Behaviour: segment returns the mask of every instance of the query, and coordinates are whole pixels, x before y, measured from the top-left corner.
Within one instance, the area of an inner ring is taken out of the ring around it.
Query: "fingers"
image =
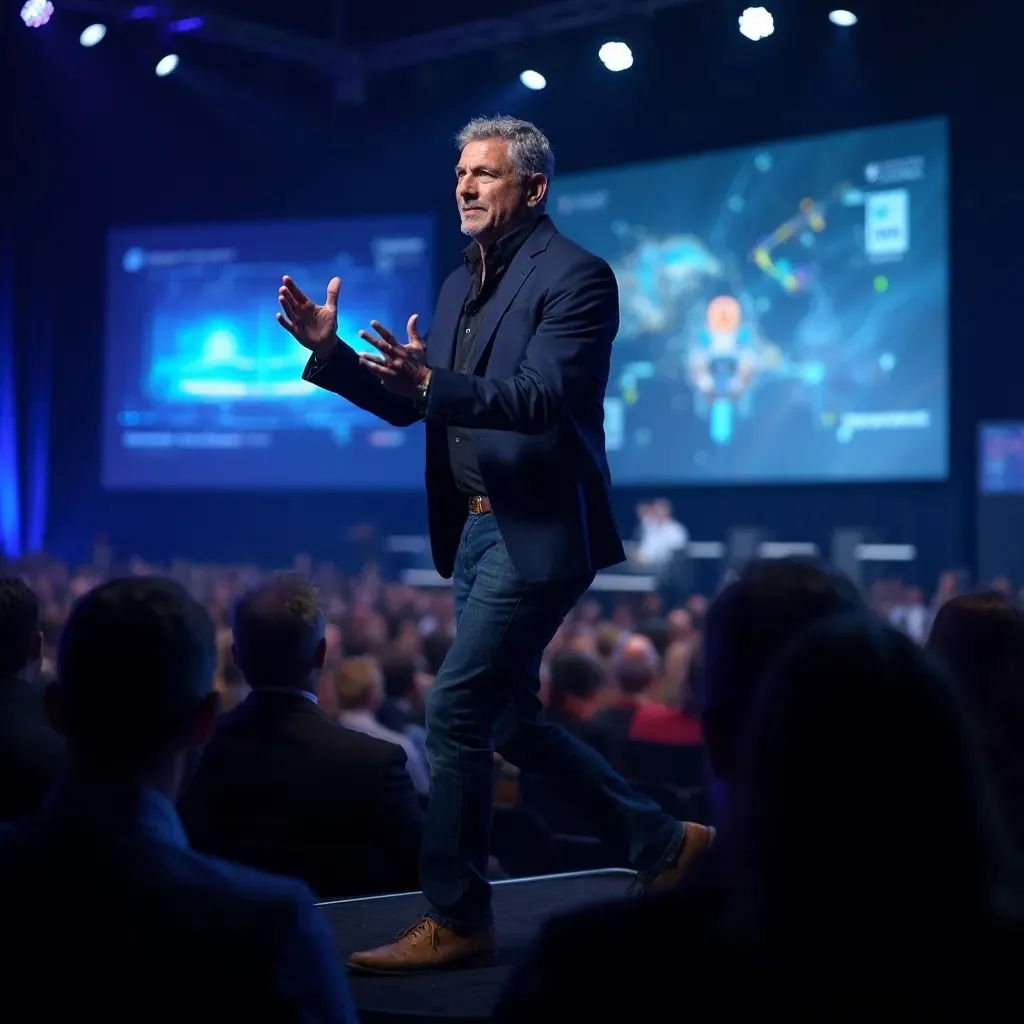
[[[300,307],[301,304],[296,302],[295,298],[283,287],[279,293],[279,302],[285,315],[292,321],[297,320]]]
[[[297,339],[296,327],[281,313],[279,311],[276,315],[276,319],[279,324],[294,337]]]
[[[392,333],[378,321],[372,320],[370,325],[384,340],[392,346],[397,347],[399,344]]]
[[[399,358],[398,347],[392,336],[388,341],[388,332],[382,330],[377,322],[372,322],[376,329],[386,337],[377,337],[364,330],[359,330],[359,337],[375,347],[385,358]]]
[[[333,277],[329,282],[327,288],[326,306],[333,311],[337,310],[338,301],[341,285],[341,279],[338,277]]]
[[[380,357],[365,353],[360,353],[359,358],[361,364],[382,379],[387,378],[392,378],[397,376],[397,372]]]
[[[418,313],[414,313],[409,319],[407,323],[407,336],[410,344],[424,344],[418,330]]]
[[[308,297],[298,287],[290,276],[285,275],[282,279],[282,293],[287,292],[293,299],[297,305],[302,305],[308,301]]]

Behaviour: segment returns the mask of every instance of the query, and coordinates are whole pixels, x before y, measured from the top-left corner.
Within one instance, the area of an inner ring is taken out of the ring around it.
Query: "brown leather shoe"
[[[654,892],[674,889],[695,860],[713,843],[716,833],[715,828],[691,822],[683,822],[683,842],[676,860],[664,868],[655,876],[644,881],[644,892]]]
[[[494,934],[491,928],[471,936],[462,936],[424,916],[402,931],[393,943],[365,951],[351,954],[347,962],[348,968],[355,972],[373,974],[409,974],[444,969],[453,969],[477,965],[491,957],[495,950]]]

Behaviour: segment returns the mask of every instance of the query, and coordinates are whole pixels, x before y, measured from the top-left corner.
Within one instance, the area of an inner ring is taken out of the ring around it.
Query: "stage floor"
[[[634,875],[630,870],[614,869],[498,882],[492,889],[498,948],[496,959],[484,966],[456,971],[400,977],[349,975],[356,1004],[364,1022],[384,1018],[411,1020],[434,1017],[454,1018],[463,1021],[488,1021],[494,1002],[510,970],[549,917],[589,905],[623,897]],[[420,892],[324,903],[319,904],[334,934],[339,953],[345,958],[353,951],[377,946],[391,940],[426,909]]]

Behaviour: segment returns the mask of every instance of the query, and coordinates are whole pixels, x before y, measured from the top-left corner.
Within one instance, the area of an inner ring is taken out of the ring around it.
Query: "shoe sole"
[[[471,957],[430,966],[411,968],[398,968],[392,969],[378,968],[347,962],[346,967],[350,973],[379,977],[386,976],[414,976],[440,972],[486,966],[490,965],[494,960],[497,953],[493,952],[477,954]]]

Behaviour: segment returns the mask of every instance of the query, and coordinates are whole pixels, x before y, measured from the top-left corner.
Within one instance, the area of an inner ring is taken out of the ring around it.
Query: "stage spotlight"
[[[38,28],[47,24],[54,12],[53,4],[47,0],[27,0],[21,9],[20,16],[26,26],[30,28]]]
[[[525,70],[520,74],[519,78],[522,85],[531,90],[543,90],[546,86],[546,79],[542,74],[534,70]]]
[[[841,27],[850,27],[855,26],[858,22],[857,15],[848,10],[842,9],[832,10],[829,16],[831,22],[835,25]]]
[[[608,71],[617,72],[627,70],[633,65],[634,61],[633,55],[628,45],[620,41],[608,41],[600,47],[598,56]]]
[[[106,27],[102,24],[97,23],[91,25],[84,29],[80,36],[80,42],[83,47],[93,47],[103,40],[107,31]]]
[[[170,54],[163,57],[157,64],[155,70],[156,75],[160,77],[164,77],[171,74],[178,66],[179,62],[179,57],[175,54]]]
[[[745,10],[739,19],[739,28],[742,35],[753,41],[760,41],[772,35],[775,30],[774,19],[771,13],[764,7],[752,7]]]

